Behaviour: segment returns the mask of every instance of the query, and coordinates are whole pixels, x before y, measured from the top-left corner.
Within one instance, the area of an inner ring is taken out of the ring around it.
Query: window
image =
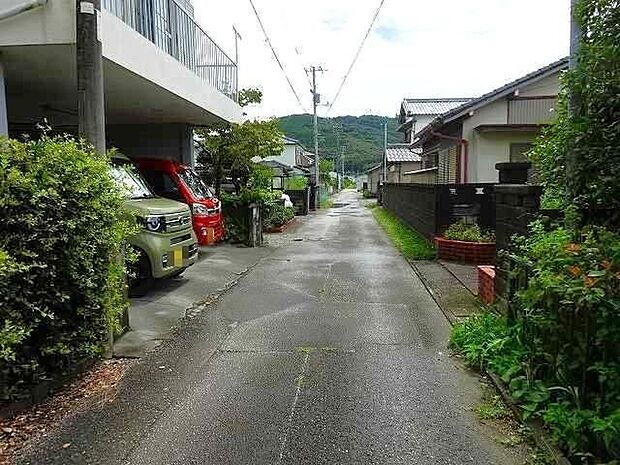
[[[433,168],[438,166],[438,152],[431,152],[433,153],[424,154],[422,157],[422,169]]]
[[[170,174],[162,171],[150,169],[143,170],[143,174],[155,193],[159,196],[183,202],[185,201],[175,181]]]
[[[533,145],[530,143],[510,143],[510,162],[525,162],[529,161],[527,154],[532,148]]]

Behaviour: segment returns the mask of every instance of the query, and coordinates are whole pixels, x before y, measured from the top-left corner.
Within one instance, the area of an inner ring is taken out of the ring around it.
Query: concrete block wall
[[[510,261],[502,256],[502,251],[507,252],[511,251],[511,238],[515,235],[528,235],[528,226],[537,216],[540,210],[540,198],[543,190],[540,186],[505,184],[495,185],[496,219],[496,226],[495,230],[496,238],[497,255],[496,260],[495,291],[498,301],[505,304],[514,292],[516,287],[514,282],[512,283],[509,275],[510,271]]]

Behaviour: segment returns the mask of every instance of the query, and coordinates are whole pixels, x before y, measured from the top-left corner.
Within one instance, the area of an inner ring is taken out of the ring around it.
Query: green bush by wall
[[[38,141],[21,142],[0,138],[0,266],[0,400],[10,400],[22,396],[30,386],[63,373],[80,361],[100,356],[111,331],[117,323],[119,314],[126,308],[124,264],[121,259],[125,240],[134,230],[134,221],[125,213],[123,197],[109,175],[107,158],[95,156],[90,147],[70,139],[44,137]]]

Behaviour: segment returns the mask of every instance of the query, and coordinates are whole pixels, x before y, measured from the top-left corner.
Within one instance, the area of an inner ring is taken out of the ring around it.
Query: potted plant
[[[435,241],[440,259],[483,265],[493,264],[495,261],[495,237],[493,231],[484,231],[476,224],[469,224],[461,221],[451,225],[444,231],[443,235],[435,237]]]

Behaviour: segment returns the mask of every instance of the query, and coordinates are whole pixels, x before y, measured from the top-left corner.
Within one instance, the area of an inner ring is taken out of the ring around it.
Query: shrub
[[[308,178],[304,176],[295,176],[285,180],[287,190],[303,190],[308,187]]]
[[[443,235],[446,239],[470,242],[495,242],[495,237],[493,233],[488,231],[484,231],[476,224],[468,224],[461,221],[450,225],[445,231]]]
[[[546,191],[543,199],[545,208],[557,208],[566,202],[573,203],[581,209],[596,208],[606,208],[616,212],[620,204],[620,183],[616,182],[620,174],[620,126],[617,122],[620,112],[620,50],[618,38],[618,25],[620,21],[620,10],[617,0],[581,0],[576,10],[576,18],[584,31],[575,69],[568,71],[563,78],[564,91],[559,101],[556,122],[542,133],[531,154]],[[566,170],[569,150],[573,154],[576,162],[570,170],[571,174],[567,179]],[[574,96],[575,110],[573,114],[568,112],[568,93]]]
[[[586,227],[576,234],[560,226],[546,231],[542,222],[534,222],[529,237],[519,239],[513,259],[515,264],[514,273],[527,277],[528,287],[517,293],[508,319],[489,313],[471,318],[454,327],[451,344],[473,366],[486,368],[500,375],[524,410],[525,416],[536,415],[543,418],[554,436],[571,456],[584,458],[585,462],[617,459],[620,454],[620,345],[617,340],[620,329],[620,234],[598,227]]]
[[[107,158],[95,155],[90,147],[68,138],[49,138],[45,136],[40,140],[23,143],[0,138],[0,288],[0,400],[19,398],[29,386],[62,373],[77,363],[100,355],[112,329],[117,325],[118,316],[126,307],[124,266],[120,260],[125,239],[134,231],[134,221],[125,213],[123,197],[109,175]]]
[[[293,207],[286,207],[280,203],[271,203],[266,210],[267,213],[264,219],[263,223],[265,227],[277,227],[282,225],[286,223],[296,216]]]

